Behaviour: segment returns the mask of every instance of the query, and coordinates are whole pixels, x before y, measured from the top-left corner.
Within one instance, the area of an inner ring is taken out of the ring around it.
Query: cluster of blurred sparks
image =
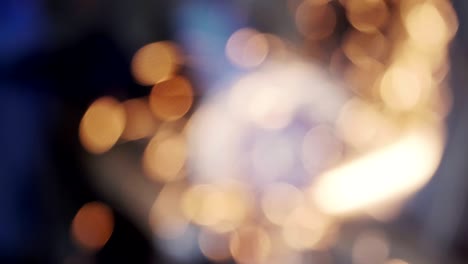
[[[190,81],[178,71],[186,62],[183,54],[176,44],[167,41],[148,44],[135,53],[132,63],[132,73],[139,84],[153,86],[149,96],[120,102],[112,97],[99,98],[91,104],[82,119],[79,132],[83,147],[91,153],[102,154],[118,143],[148,138],[149,142],[143,154],[142,165],[144,174],[163,186],[149,214],[149,222],[156,235],[164,241],[193,240],[207,258],[216,261],[232,258],[239,263],[300,263],[304,252],[332,247],[339,233],[340,222],[349,217],[368,214],[380,220],[388,219],[390,211],[426,184],[438,166],[444,146],[444,118],[450,110],[450,95],[446,78],[449,71],[448,48],[458,26],[454,11],[448,0],[310,0],[298,1],[290,0],[289,6],[304,44],[298,47],[273,34],[262,33],[250,28],[239,29],[226,40],[225,55],[232,64],[245,71],[244,75],[213,96],[207,96],[193,114],[188,114],[193,106],[195,93]],[[103,246],[112,233],[112,219],[110,209],[100,203],[90,203],[80,209],[73,222],[72,235],[84,247],[97,249]],[[402,260],[391,259],[385,235],[373,232],[357,239],[353,248],[353,263],[407,263]],[[337,31],[341,11],[351,26],[345,33]],[[106,228],[92,228],[90,217],[98,218]],[[186,237],[196,225],[198,231],[195,239]]]

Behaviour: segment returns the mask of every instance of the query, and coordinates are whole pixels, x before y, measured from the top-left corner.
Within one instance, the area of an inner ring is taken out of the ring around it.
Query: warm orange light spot
[[[388,260],[385,264],[409,264],[409,263],[403,260],[399,259],[392,259]]]
[[[91,104],[81,120],[79,131],[80,140],[84,148],[90,152],[97,154],[103,153],[108,150],[117,142],[125,127],[125,111],[119,102],[113,98],[109,97],[102,97]]]
[[[358,30],[364,32],[376,32],[385,25],[388,19],[389,15],[389,11],[386,4],[384,0],[348,0],[345,5],[348,19],[352,26]]]
[[[169,80],[156,84],[153,88],[150,95],[149,101],[152,112],[159,118],[166,121],[171,121],[176,120],[184,116],[188,112],[192,105],[193,101],[193,92],[192,87],[189,81],[182,77],[176,77]]]
[[[390,68],[384,75],[382,79],[380,88],[381,96],[386,105],[395,110],[400,111],[407,111],[413,109],[420,101],[424,89],[428,89],[424,85],[424,81],[420,75],[415,71],[408,67],[395,66]]]
[[[243,28],[238,30],[231,35],[226,44],[225,50],[227,58],[229,59],[231,63],[237,66],[244,68],[250,68],[255,67],[261,64],[265,59],[268,54],[269,50],[269,45],[268,40],[265,35],[261,34],[256,31],[252,29],[247,28]]]
[[[136,81],[143,85],[152,85],[170,78],[174,73],[181,61],[180,54],[177,47],[172,42],[157,42],[148,44],[137,51],[133,58],[131,66],[132,68],[132,72]]]
[[[271,248],[271,243],[270,238],[267,232],[260,227],[252,226],[248,226],[240,229],[235,232],[232,236],[230,240],[230,250],[233,257],[238,263],[261,263],[267,259],[270,254]]]
[[[407,39],[401,42],[400,42],[395,45],[395,50],[393,53],[394,61],[393,63],[405,64],[420,70],[424,69],[430,73],[434,73],[437,80],[439,74],[441,74],[437,72],[444,67],[444,63],[447,63],[448,53],[448,46],[429,49],[431,46],[420,43],[425,47],[421,47],[411,39]]]
[[[382,222],[389,222],[395,219],[399,216],[404,205],[404,201],[400,200],[396,201],[389,203],[388,202],[385,206],[379,207],[368,208],[366,211],[366,214],[376,220]]]
[[[406,26],[409,34],[413,39],[419,41],[424,42],[427,44],[436,44],[441,42],[445,39],[447,32],[446,26],[443,18],[435,6],[430,3],[426,3],[413,7],[407,16],[404,20]]]
[[[212,216],[215,212],[216,208],[211,208],[208,204],[208,197],[216,191],[212,185],[197,185],[193,186],[184,193],[181,202],[181,206],[185,217],[190,220],[198,224],[203,225],[212,225],[216,220]]]
[[[284,239],[288,246],[295,250],[299,250],[319,248],[321,246],[321,242],[325,237],[328,229],[329,223],[323,216],[313,211],[309,208],[303,206],[295,209],[287,218],[282,233]]]
[[[202,253],[209,259],[217,262],[226,260],[230,258],[231,256],[229,249],[229,234],[223,234],[217,233],[205,228],[203,228],[199,234],[198,239],[199,246]]]
[[[196,185],[189,189],[183,196],[181,203],[182,209],[186,217],[196,223],[201,225],[208,226],[213,230],[222,233],[233,230],[244,220],[247,215],[248,211],[249,195],[240,186],[232,185],[222,186],[205,184],[207,185]]]
[[[379,129],[382,125],[383,116],[369,104],[361,100],[354,98],[349,101],[343,106],[336,124],[338,132],[342,139],[348,144],[358,149],[367,147],[373,143]]]
[[[263,212],[269,221],[275,224],[280,225],[284,224],[286,219],[294,210],[304,203],[304,198],[302,193],[298,189],[293,186],[286,183],[275,183],[268,185],[263,193],[261,201],[261,205]]]
[[[71,227],[71,233],[72,237],[79,246],[86,250],[92,250],[90,251],[98,250],[106,244],[112,234],[114,226],[114,221],[112,212],[110,208],[104,204],[99,202],[90,202],[81,207],[74,218]]]
[[[267,58],[271,58],[273,60],[286,60],[290,58],[291,57],[289,53],[288,47],[288,43],[284,40],[279,37],[279,36],[271,34],[262,34],[263,38],[264,36],[268,42],[268,54]]]
[[[377,231],[367,231],[360,234],[357,238],[353,246],[352,255],[353,263],[358,264],[363,264],[384,263],[388,256],[390,251],[389,244],[384,233]]]
[[[449,41],[453,34],[453,29],[449,28],[446,19],[438,8],[432,2],[425,2],[414,6],[413,6],[403,18],[403,22],[412,41],[418,46],[426,50],[429,49],[440,49]]]
[[[296,11],[295,18],[296,25],[300,33],[304,36],[309,39],[316,40],[320,40],[326,38],[332,34],[335,28],[336,24],[336,12],[333,6],[330,4],[315,3],[314,1],[303,1],[298,7]]]
[[[161,123],[159,127],[158,128],[157,132],[154,136],[153,140],[163,140],[172,136],[178,135],[183,136],[185,136],[185,130],[187,125],[187,121],[184,117],[176,121],[168,122]]]
[[[304,0],[312,4],[319,5],[324,5],[330,2],[331,1],[333,0]]]
[[[344,53],[341,48],[337,48],[339,49],[334,50],[332,54],[331,55],[329,65],[329,70],[333,75],[337,76],[341,76],[343,73],[345,68],[348,63],[347,59]]]
[[[173,181],[179,179],[183,176],[182,170],[186,160],[186,142],[182,135],[172,135],[159,139],[157,134],[149,143],[144,153],[143,160],[143,167],[146,173],[152,178],[157,181],[166,182]]]
[[[142,99],[135,99],[127,100],[122,104],[125,110],[126,116],[126,125],[121,137],[127,140],[135,140],[143,138],[150,136],[154,134],[157,128],[158,122],[154,117],[149,107],[148,102],[146,98]]]
[[[445,86],[441,86],[439,90],[434,90],[434,92],[429,99],[428,103],[430,111],[437,117],[441,119],[446,117],[450,112],[452,108],[453,100],[451,92],[452,91]]]
[[[446,59],[441,61],[435,68],[435,71],[433,71],[433,80],[436,84],[440,84],[444,81],[445,81],[447,76],[450,71],[450,64],[447,58]]]
[[[373,61],[381,61],[386,53],[388,46],[387,40],[382,34],[378,32],[369,34],[356,31],[353,31],[346,36],[342,49],[344,53],[348,59],[356,65],[365,67],[368,66],[372,66]]]
[[[270,252],[272,252],[264,263],[273,264],[304,264],[304,260],[302,255],[300,251],[292,250],[284,240],[280,227],[276,229],[272,229],[268,230],[270,239],[271,248]],[[322,264],[330,264],[326,262]],[[323,262],[318,262],[321,263]]]
[[[378,98],[379,94],[378,85],[382,75],[385,68],[383,65],[375,61],[372,64],[372,61],[367,61],[371,63],[365,67],[358,67],[354,65],[351,65],[347,67],[344,73],[344,77],[346,81],[349,86],[354,92],[360,96],[369,100],[374,100]]]
[[[164,186],[158,195],[150,211],[149,218],[149,223],[152,229],[160,238],[169,239],[174,239],[179,237],[183,234],[187,227],[188,223],[186,219],[183,216],[179,206],[181,196],[185,188],[183,183],[176,182]]]

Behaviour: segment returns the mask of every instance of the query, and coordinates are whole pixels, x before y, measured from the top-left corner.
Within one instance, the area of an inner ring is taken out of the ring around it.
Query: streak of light
[[[420,124],[409,128],[393,143],[383,148],[363,156],[357,159],[326,172],[321,176],[312,189],[313,199],[322,211],[335,215],[347,215],[356,213],[368,208],[379,206],[396,199],[404,199],[418,190],[428,182],[440,162],[444,140],[443,129],[438,124]]]

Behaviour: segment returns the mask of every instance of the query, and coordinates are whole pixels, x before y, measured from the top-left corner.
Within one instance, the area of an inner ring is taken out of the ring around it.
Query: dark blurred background
[[[76,0],[2,0],[0,4],[0,154],[0,263],[178,263],[166,258],[155,246],[156,241],[129,216],[119,203],[92,186],[86,161],[91,157],[80,145],[78,134],[80,120],[88,107],[96,98],[106,95],[122,100],[149,95],[149,89],[136,83],[131,74],[130,65],[133,54],[147,43],[164,40],[175,40],[192,56],[209,56],[224,48],[222,40],[236,29],[247,25],[263,31],[277,34],[294,42],[298,40],[286,1],[244,0],[240,1],[212,0],[188,1],[181,0],[173,1],[145,0],[140,1]],[[441,165],[431,182],[410,201],[399,218],[383,228],[406,234],[414,232],[418,242],[402,243],[408,250],[430,255],[434,254],[425,250],[437,248],[433,263],[468,263],[468,189],[466,160],[468,149],[466,138],[468,134],[467,111],[467,71],[468,4],[464,1],[452,1],[459,20],[459,28],[450,50],[451,66],[450,84],[453,92],[452,110],[447,119],[448,141]],[[111,237],[104,247],[96,252],[84,252],[70,239],[70,222],[84,203],[98,200],[108,204],[113,210],[115,224]],[[220,71],[225,62],[198,70],[188,67],[182,70],[192,78],[195,86],[202,87],[204,83],[224,76]],[[182,32],[198,29],[204,32],[206,45],[192,45]],[[350,26],[343,20],[338,29],[338,35]],[[337,257],[337,263],[351,263]],[[201,258],[190,263],[209,262]],[[373,223],[350,223],[359,226]],[[203,97],[203,89],[199,89],[199,95]],[[340,20],[344,13],[337,12]],[[431,246],[414,246],[427,243]]]

